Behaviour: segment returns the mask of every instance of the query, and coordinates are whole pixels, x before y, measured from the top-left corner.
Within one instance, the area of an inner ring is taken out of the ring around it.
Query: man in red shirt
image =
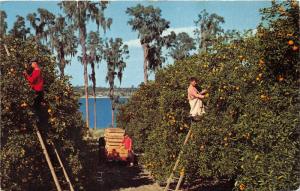
[[[132,145],[132,139],[126,134],[125,134],[122,144],[123,144],[125,148],[128,152],[128,158],[130,162],[130,166],[133,166],[134,156],[133,158]]]
[[[40,106],[43,99],[43,88],[44,82],[40,68],[39,69],[37,58],[36,60],[35,58],[31,60],[31,66],[33,70],[33,71],[30,76],[25,70],[23,73],[26,79],[29,83],[32,89],[35,91],[36,95],[35,99],[34,100],[34,105],[35,109],[40,110]]]

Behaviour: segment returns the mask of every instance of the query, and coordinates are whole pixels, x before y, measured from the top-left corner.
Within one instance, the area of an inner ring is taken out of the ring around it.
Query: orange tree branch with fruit
[[[136,149],[144,153],[142,159],[143,163],[156,179],[161,182],[165,181],[177,157],[189,128],[193,128],[192,134],[184,153],[184,159],[180,165],[185,168],[185,183],[186,187],[201,186],[201,180],[211,180],[218,181],[225,179],[232,183],[232,187],[236,190],[296,190],[299,186],[299,172],[297,156],[299,155],[299,106],[299,66],[299,4],[294,1],[272,3],[272,6],[261,10],[262,20],[256,31],[245,32],[241,37],[226,41],[221,39],[206,53],[202,53],[174,63],[158,71],[154,81],[146,85],[141,85],[139,89],[125,105],[121,106],[118,118],[120,124],[125,127],[134,140]],[[188,117],[189,107],[187,99],[188,80],[190,76],[196,76],[202,89],[208,89],[209,93],[204,100],[207,107],[207,112],[201,121],[190,124]]]
[[[35,44],[33,39],[22,40],[8,35],[1,39],[1,44],[0,49],[1,55],[0,62],[1,78],[0,82],[1,88],[1,171],[1,188],[8,190],[49,190],[54,188],[52,179],[35,131],[34,126],[38,124],[37,120],[38,118],[33,108],[34,98],[35,94],[25,79],[22,73],[25,69],[25,63],[34,57],[38,57],[45,82],[45,92],[44,109],[48,116],[50,125],[38,127],[45,136],[47,133],[47,139],[54,142],[59,151],[64,164],[68,171],[72,182],[76,188],[80,186],[78,177],[82,171],[82,159],[79,152],[83,150],[82,135],[83,123],[79,109],[78,98],[74,93],[71,85],[67,77],[60,79],[55,68],[56,67],[55,58],[51,56],[50,51],[44,46]],[[2,44],[6,44],[11,56],[7,54]]]

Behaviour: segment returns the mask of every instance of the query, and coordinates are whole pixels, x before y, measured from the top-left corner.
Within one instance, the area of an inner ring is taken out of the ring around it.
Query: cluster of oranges
[[[266,95],[262,94],[261,96],[260,94],[260,99],[264,101],[266,101],[270,100],[270,97]]]
[[[294,51],[298,51],[299,49],[300,48],[296,45],[295,44],[293,40],[289,40],[288,43],[288,45],[292,46],[292,50]]]

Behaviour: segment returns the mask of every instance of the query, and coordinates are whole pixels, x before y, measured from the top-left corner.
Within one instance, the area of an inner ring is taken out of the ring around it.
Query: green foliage
[[[50,41],[49,43],[53,51],[55,50],[57,56],[58,64],[60,70],[61,76],[62,78],[64,75],[64,70],[66,65],[71,61],[67,59],[68,55],[74,57],[77,52],[77,50],[78,40],[74,34],[74,30],[73,26],[68,24],[63,16],[55,17],[54,24],[50,27],[49,31],[50,35]]]
[[[199,47],[200,51],[202,51],[206,52],[208,48],[212,46],[214,42],[218,35],[219,35],[224,32],[223,31],[222,27],[220,25],[224,23],[225,21],[223,17],[216,14],[217,13],[209,14],[204,8],[198,16],[198,20],[196,22],[195,20],[196,29],[194,32],[197,37],[198,42],[200,42]]]
[[[110,97],[113,97],[113,94],[114,82],[116,75],[120,83],[122,82],[123,72],[126,66],[126,64],[125,59],[129,59],[129,55],[128,46],[123,44],[123,40],[120,38],[116,38],[115,40],[111,38],[108,42],[105,43],[105,47],[103,53],[104,53],[104,57],[107,63],[107,69],[106,82],[108,82],[110,86]]]
[[[17,15],[17,20],[16,20],[12,29],[9,33],[15,37],[15,38],[19,38],[25,40],[27,36],[28,33],[30,33],[30,28],[26,28],[25,23],[25,19],[21,16]]]
[[[87,42],[87,22],[92,21],[96,23],[98,31],[100,26],[106,32],[107,27],[109,29],[112,22],[112,18],[105,18],[104,11],[107,7],[108,2],[106,1],[95,2],[85,1],[64,1],[57,4],[62,8],[66,15],[66,17],[70,20],[70,24],[74,27],[73,29],[79,32],[79,41],[81,46],[82,52],[81,61],[83,65],[84,75],[84,87],[86,99],[85,101],[86,109],[86,127],[89,128],[89,112],[88,91],[88,75],[87,66],[90,58],[88,58],[87,51],[86,40]],[[95,83],[95,78],[94,72],[92,78],[93,78]]]
[[[46,39],[47,40],[48,35],[49,37],[49,33],[50,27],[54,24],[55,16],[55,15],[47,10],[46,9],[38,8],[37,11],[39,13],[31,13],[27,15],[27,19],[30,23],[30,24],[33,28],[35,30],[35,34],[36,42],[38,42],[42,39]]]
[[[177,35],[176,35],[175,39],[170,45],[170,53],[169,53],[172,58],[176,60],[181,60],[189,56],[191,50],[195,50],[196,48],[194,39],[190,37],[187,33],[183,32],[182,32]]]
[[[204,53],[185,59],[158,71],[154,83],[142,85],[126,105],[122,106],[118,117],[119,121],[133,138],[135,148],[144,153],[142,160],[145,165],[157,180],[164,181],[169,174],[182,145],[189,128],[192,128],[192,134],[184,153],[183,159],[179,169],[185,168],[187,186],[193,184],[199,179],[226,179],[235,181],[234,186],[236,190],[294,190],[300,185],[298,164],[299,148],[299,101],[299,47],[299,27],[299,23],[295,20],[299,15],[299,6],[297,2],[283,2],[279,4],[273,3],[271,7],[262,10],[262,24],[258,28],[256,33],[249,31],[242,35],[232,32],[220,37],[208,53]],[[189,108],[187,96],[188,79],[192,76],[197,77],[202,89],[208,89],[209,94],[203,101],[207,107],[206,113],[201,121],[192,123],[187,119]]]
[[[1,188],[8,190],[49,190],[54,187],[53,182],[48,166],[46,162],[34,128],[37,124],[37,116],[33,107],[33,102],[35,94],[25,79],[22,73],[25,69],[24,64],[34,57],[37,57],[40,62],[41,68],[45,82],[45,103],[44,110],[48,115],[50,126],[39,126],[41,132],[54,142],[69,173],[72,182],[79,187],[77,176],[81,173],[82,163],[80,156],[81,142],[83,123],[79,109],[78,98],[74,94],[68,78],[59,79],[55,70],[55,59],[50,56],[50,52],[43,46],[37,46],[32,38],[25,41],[8,36],[0,42],[7,45],[10,55],[8,57],[3,46],[0,47],[1,55],[1,122]]]
[[[146,7],[140,4],[139,3],[136,7],[127,8],[126,13],[132,17],[127,23],[132,27],[133,31],[138,31],[138,37],[140,38],[140,42],[143,48],[144,54],[144,82],[147,83],[148,79],[148,70],[153,71],[161,67],[165,59],[162,55],[162,47],[165,46],[165,40],[162,36],[162,33],[168,29],[170,22],[161,17],[161,11],[159,8],[155,8],[151,5]]]

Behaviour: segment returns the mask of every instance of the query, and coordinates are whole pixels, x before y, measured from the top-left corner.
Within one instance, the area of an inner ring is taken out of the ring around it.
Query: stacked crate
[[[108,128],[106,129],[105,130],[104,135],[106,143],[106,148],[107,154],[109,158],[117,159],[126,160],[128,156],[128,152],[124,147],[122,144],[122,142],[124,138],[125,130],[120,128]],[[115,152],[112,151],[115,150]]]

